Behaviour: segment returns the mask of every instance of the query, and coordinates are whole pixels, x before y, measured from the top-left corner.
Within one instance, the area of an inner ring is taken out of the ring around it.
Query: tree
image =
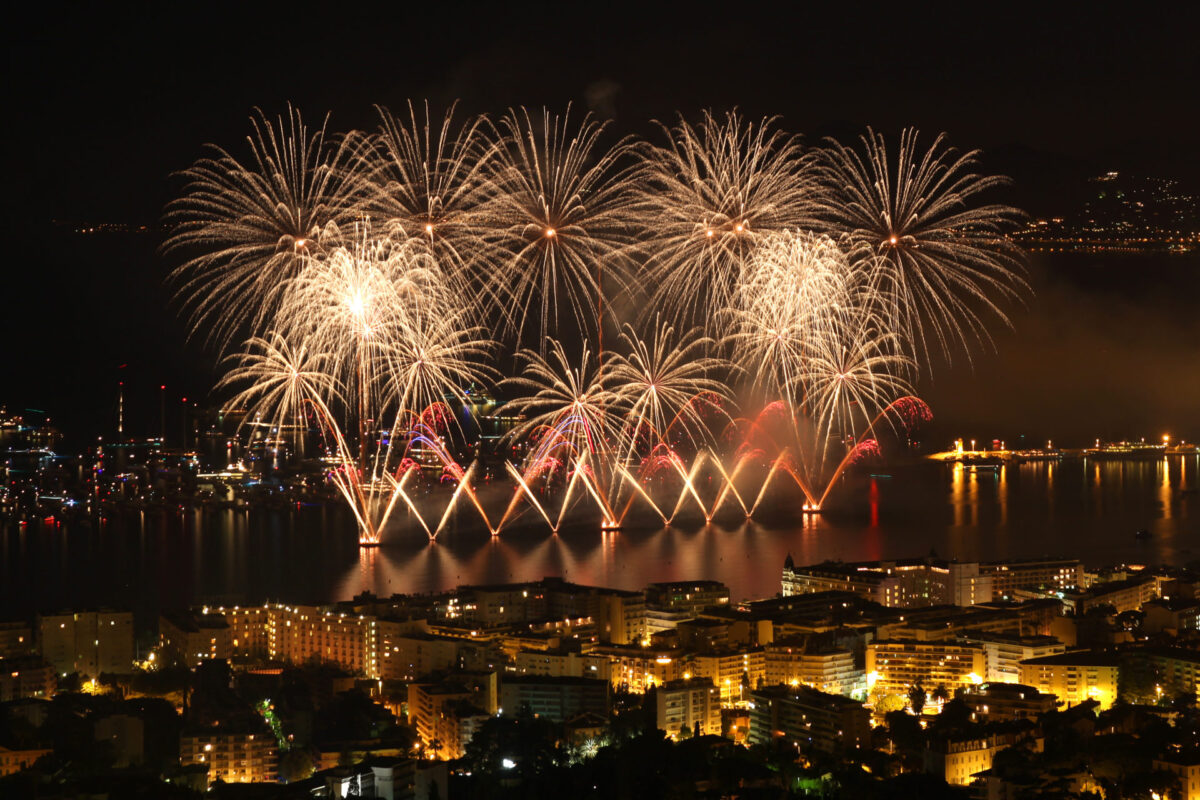
[[[303,780],[311,776],[315,769],[313,757],[307,749],[294,747],[281,754],[279,761],[279,774],[285,783]]]
[[[930,730],[942,733],[960,733],[972,728],[972,710],[965,701],[956,698],[945,703],[940,714],[934,719],[930,726]]]
[[[920,715],[926,703],[926,692],[919,682],[911,687],[908,693],[909,702],[915,715]]]
[[[924,731],[915,717],[903,711],[893,711],[886,715],[885,720],[889,737],[897,749],[905,751],[918,751],[922,749],[924,744]]]
[[[875,702],[875,708],[878,713],[883,714],[903,710],[906,705],[905,698],[899,695],[891,694],[884,694],[878,696]]]
[[[59,678],[57,682],[57,688],[58,692],[80,692],[82,688],[83,678],[78,672],[73,672]]]
[[[939,683],[934,690],[932,694],[933,698],[944,703],[950,699],[950,693],[944,683]]]
[[[1134,652],[1123,655],[1120,661],[1118,676],[1118,695],[1121,700],[1134,704],[1155,704],[1161,699],[1161,677],[1159,669],[1142,653]]]
[[[1149,800],[1155,797],[1164,798],[1168,797],[1177,798],[1189,796],[1182,791],[1182,787],[1179,777],[1167,771],[1158,770],[1150,772],[1140,772],[1130,776],[1122,782],[1123,797]]]
[[[557,726],[545,719],[533,716],[526,705],[514,716],[505,715],[490,718],[481,725],[467,746],[465,755],[471,766],[471,771],[489,774],[499,774],[506,760],[514,762],[516,771],[526,778],[547,770],[556,763],[558,753],[556,747],[558,736]]]
[[[1194,712],[1197,706],[1197,694],[1194,688],[1190,690],[1186,690],[1177,694],[1172,698],[1171,705],[1172,709],[1182,714],[1188,714]]]

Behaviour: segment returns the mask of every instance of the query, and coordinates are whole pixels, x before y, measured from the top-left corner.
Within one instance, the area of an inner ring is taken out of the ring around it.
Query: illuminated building
[[[886,606],[909,607],[926,606],[944,602],[947,594],[946,582],[949,572],[945,567],[935,567],[922,558],[896,562],[828,563],[804,567],[785,564],[782,582],[782,592],[784,596],[831,591],[849,591]]]
[[[1022,626],[1021,607],[1010,608],[939,606],[925,609],[908,610],[897,618],[880,622],[876,627],[876,636],[881,639],[899,639],[923,641],[941,641],[954,639],[969,632],[989,632],[998,633],[1020,630]]]
[[[430,750],[440,759],[455,759],[465,757],[467,746],[478,730],[492,716],[466,698],[456,698],[440,703],[438,715],[433,719],[432,738],[429,742]]]
[[[538,675],[556,677],[587,677],[611,682],[612,674],[611,663],[608,657],[588,653],[544,651],[519,651],[514,658],[515,671],[517,675]]]
[[[250,658],[268,656],[269,643],[267,619],[270,612],[266,606],[258,606],[238,607],[216,609],[224,617],[230,632],[230,651],[232,656]]]
[[[646,631],[645,593],[579,585],[554,578],[547,578],[537,582],[510,584],[461,586],[447,604],[447,619],[458,619],[485,627],[546,621],[591,618],[602,641],[617,644],[641,643]]]
[[[864,670],[855,666],[854,654],[849,650],[837,649],[808,653],[803,642],[796,640],[783,640],[764,646],[764,682],[768,685],[786,684],[791,685],[806,685],[824,692],[849,696],[857,692],[866,692],[866,674]]]
[[[14,774],[32,766],[41,757],[51,755],[54,751],[50,749],[34,749],[12,750],[0,745],[0,777]]]
[[[805,654],[806,642],[805,637],[788,637],[764,646],[764,682],[769,685],[808,683],[800,679],[802,661]]]
[[[681,623],[676,627],[680,647],[685,650],[699,652],[711,652],[726,649],[730,646],[730,625],[727,621],[706,618],[689,620]]]
[[[828,562],[818,565],[798,567],[789,558],[783,570],[782,591],[784,596],[826,591],[849,591],[887,606],[912,608],[940,604],[967,606],[989,603],[995,599],[1013,597],[1016,590],[1026,588],[1044,588],[1050,590],[1069,590],[1082,585],[1083,575],[1081,563],[1076,559],[1038,559],[983,562],[950,562],[927,559],[863,562]]]
[[[986,658],[982,645],[944,641],[877,641],[866,645],[866,666],[868,689],[875,693],[905,695],[911,687],[919,684],[929,692],[941,684],[951,690],[960,686],[968,686],[981,683],[986,669]]]
[[[642,647],[627,645],[602,645],[591,650],[592,655],[606,657],[610,662],[610,680],[614,688],[622,689],[635,693],[644,693],[648,688],[684,677],[685,665],[678,650],[666,648]]]
[[[515,714],[527,707],[532,714],[558,723],[582,713],[589,713],[605,717],[609,714],[611,698],[611,686],[609,682],[589,678],[534,676],[506,676],[501,680],[499,706],[507,714]]]
[[[966,786],[972,783],[976,774],[990,770],[996,753],[1015,744],[1019,738],[1015,733],[966,739],[941,739],[934,742],[925,751],[925,773],[940,777],[953,786]],[[1035,737],[1032,741],[1034,751],[1041,752],[1042,740]]]
[[[232,654],[301,664],[313,660],[335,664],[352,673],[366,677],[390,680],[411,680],[429,672],[451,668],[475,668],[495,661],[495,650],[487,645],[500,634],[473,637],[430,634],[431,629],[481,633],[453,625],[432,626],[426,620],[390,620],[333,606],[324,607],[270,604],[259,607],[222,607],[203,610],[224,616],[230,627],[230,646]]]
[[[40,650],[44,658],[63,676],[75,672],[93,679],[103,673],[125,674],[132,671],[134,658],[133,629],[133,616],[131,612],[111,611],[90,611],[38,616]]]
[[[1035,688],[1041,692],[1053,694],[1069,706],[1089,700],[1097,700],[1102,710],[1110,707],[1116,699],[1118,688],[1118,655],[1110,653],[1095,653],[1080,651],[1028,660],[1021,663],[1019,683]]]
[[[1177,635],[1182,632],[1200,630],[1200,601],[1184,597],[1166,597],[1145,603],[1141,609],[1145,616],[1141,627],[1144,633],[1151,634],[1166,632]]]
[[[1132,661],[1141,660],[1149,664],[1160,682],[1161,692],[1169,696],[1183,693],[1194,694],[1200,686],[1200,651],[1187,649],[1180,647],[1150,646],[1122,653],[1123,658]]]
[[[264,723],[247,721],[239,726],[230,724],[188,728],[180,735],[180,765],[185,766],[198,764],[208,767],[208,785],[218,780],[228,783],[268,783],[277,781],[277,744],[270,730]]]
[[[657,727],[673,739],[677,738],[683,730],[701,735],[722,735],[721,699],[719,690],[711,681],[696,678],[668,682],[656,689],[656,713]]]
[[[678,625],[694,618],[692,612],[684,610],[676,610],[647,606],[645,615],[646,625],[646,638],[652,638],[656,635],[676,630]]]
[[[225,617],[220,614],[198,614],[187,612],[159,616],[159,642],[160,656],[166,664],[177,662],[192,669],[205,659],[229,659],[232,654],[232,633]]]
[[[1022,661],[1058,654],[1065,651],[1065,645],[1056,638],[1048,636],[1021,636],[1009,633],[981,633],[970,632],[961,636],[959,641],[981,645],[985,651],[986,671],[982,674],[986,682],[997,683],[1018,683],[1020,676],[1020,665]]]
[[[467,743],[481,722],[480,717],[486,719],[489,715],[486,711],[473,704],[474,693],[464,685],[452,683],[427,683],[419,682],[408,685],[408,708],[409,724],[416,730],[419,740],[439,758],[460,758]]]
[[[688,658],[687,668],[692,676],[711,680],[719,689],[722,703],[727,705],[742,701],[746,690],[758,686],[765,676],[765,660],[763,648],[747,647],[710,653],[695,653]]]
[[[711,580],[663,582],[649,584],[646,590],[646,605],[659,609],[677,611],[688,611],[694,616],[712,606],[728,606],[730,601],[728,587],[719,581]]]
[[[1152,764],[1154,770],[1168,772],[1176,776],[1179,780],[1183,800],[1200,800],[1200,753],[1194,752],[1170,752],[1154,758]]]
[[[1016,589],[1035,588],[1063,590],[1073,589],[1083,585],[1083,568],[1079,559],[1025,559],[1004,561],[984,562],[980,564],[980,574],[991,578],[993,595],[998,598],[1014,598]]]
[[[827,694],[808,687],[773,686],[750,692],[750,726],[749,739],[752,744],[767,744],[778,737],[794,743],[803,751],[811,748],[825,752],[869,746],[870,718],[868,711],[858,702],[844,696]]]
[[[1054,695],[1042,693],[1033,687],[1015,683],[986,683],[977,690],[965,693],[962,698],[980,721],[1000,721],[1024,719],[1036,720],[1041,714],[1055,710],[1057,700]]]
[[[772,642],[776,635],[776,624],[790,617],[788,613],[776,614],[766,608],[751,604],[747,607],[739,607],[713,606],[699,613],[697,619],[703,621],[718,621],[724,626],[726,638],[731,645],[763,645]]]
[[[1157,597],[1158,582],[1154,576],[1146,575],[1094,584],[1084,592],[1064,592],[1062,596],[1064,604],[1078,615],[1086,614],[1089,609],[1102,605],[1114,606],[1117,613],[1139,610],[1142,605]]]
[[[971,606],[992,601],[995,589],[993,577],[977,562],[950,562],[948,566],[947,584],[948,594],[948,602],[957,606]]]
[[[29,625],[20,621],[0,622],[0,659],[28,655],[33,652],[33,642],[32,631]]]
[[[789,557],[785,564],[782,580],[782,595],[787,596],[830,591],[848,591],[889,607],[913,608],[943,604],[969,606],[992,601],[994,592],[991,577],[976,562],[948,562],[926,559],[910,559],[870,562],[827,562],[819,565],[796,567]]]
[[[17,658],[0,659],[0,702],[6,702],[23,698],[49,698],[53,696],[57,687],[57,678],[54,667],[36,656],[24,656]]]
[[[392,626],[382,620],[376,623],[380,630],[380,642],[379,677],[384,680],[403,680],[410,681],[433,672],[449,670],[459,666],[460,647],[476,645],[468,639],[436,636],[420,632],[396,633],[391,630]]]
[[[593,615],[601,641],[619,645],[640,643],[646,635],[646,614],[645,595],[641,592],[624,591],[611,589],[597,591],[598,610]]]
[[[344,612],[312,606],[271,605],[267,618],[268,656],[272,658],[299,664],[314,660],[334,663],[355,674],[373,678],[378,678],[376,617]]]

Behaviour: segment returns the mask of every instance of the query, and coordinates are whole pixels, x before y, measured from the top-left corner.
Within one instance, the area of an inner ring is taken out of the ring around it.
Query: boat
[[[1134,533],[1134,537],[1140,540],[1145,540],[1151,538],[1151,533],[1146,529],[1140,529]]]

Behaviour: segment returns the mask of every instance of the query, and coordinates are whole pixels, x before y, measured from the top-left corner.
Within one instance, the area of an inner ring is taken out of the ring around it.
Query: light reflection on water
[[[7,617],[43,609],[104,605],[135,608],[148,617],[159,609],[197,603],[249,603],[269,599],[316,602],[345,599],[367,589],[377,594],[432,591],[467,583],[521,581],[556,575],[581,583],[637,588],[653,581],[710,577],[728,582],[735,598],[769,596],[779,591],[780,568],[788,553],[800,564],[832,559],[863,560],[936,554],[965,560],[1051,555],[1077,556],[1092,564],[1126,560],[1151,563],[1181,563],[1200,559],[1200,497],[1180,491],[1196,488],[1200,456],[1140,461],[1035,462],[993,470],[927,464],[894,471],[892,478],[856,478],[839,488],[840,508],[827,516],[670,527],[649,526],[602,533],[595,525],[575,526],[555,535],[542,527],[512,528],[493,538],[464,513],[432,545],[418,529],[387,531],[380,549],[358,549],[350,516],[337,506],[246,513],[226,510],[175,513],[127,512],[100,525],[6,525],[0,550],[0,608]],[[1152,534],[1149,540],[1135,540],[1133,532],[1145,528]]]

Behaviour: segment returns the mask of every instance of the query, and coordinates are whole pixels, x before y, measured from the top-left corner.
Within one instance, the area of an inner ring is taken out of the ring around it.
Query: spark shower
[[[878,451],[879,429],[906,431],[930,416],[912,388],[933,357],[966,358],[1005,317],[1004,306],[1026,294],[1020,252],[1006,235],[1019,212],[980,198],[1004,179],[976,174],[977,152],[957,152],[940,136],[925,144],[909,129],[894,142],[871,130],[850,146],[829,140],[809,148],[769,118],[754,122],[734,112],[662,125],[656,141],[611,138],[597,119],[522,109],[462,120],[411,102],[399,115],[378,107],[379,128],[342,134],[308,125],[294,108],[274,120],[258,111],[241,155],[214,146],[182,175],[182,192],[168,207],[166,253],[178,263],[171,276],[196,333],[224,356],[229,369],[218,387],[230,403],[303,443],[304,431],[317,431],[327,476],[356,516],[360,544],[377,544],[385,527],[407,525],[434,539],[454,514],[470,507],[493,535],[523,519],[557,529],[572,515],[598,519],[602,529],[617,529],[635,516],[668,523],[684,514],[752,516],[770,495],[817,513],[847,465]],[[455,413],[473,388],[492,385],[512,397],[499,411],[513,419],[501,475],[492,482],[476,457],[455,456]]]

